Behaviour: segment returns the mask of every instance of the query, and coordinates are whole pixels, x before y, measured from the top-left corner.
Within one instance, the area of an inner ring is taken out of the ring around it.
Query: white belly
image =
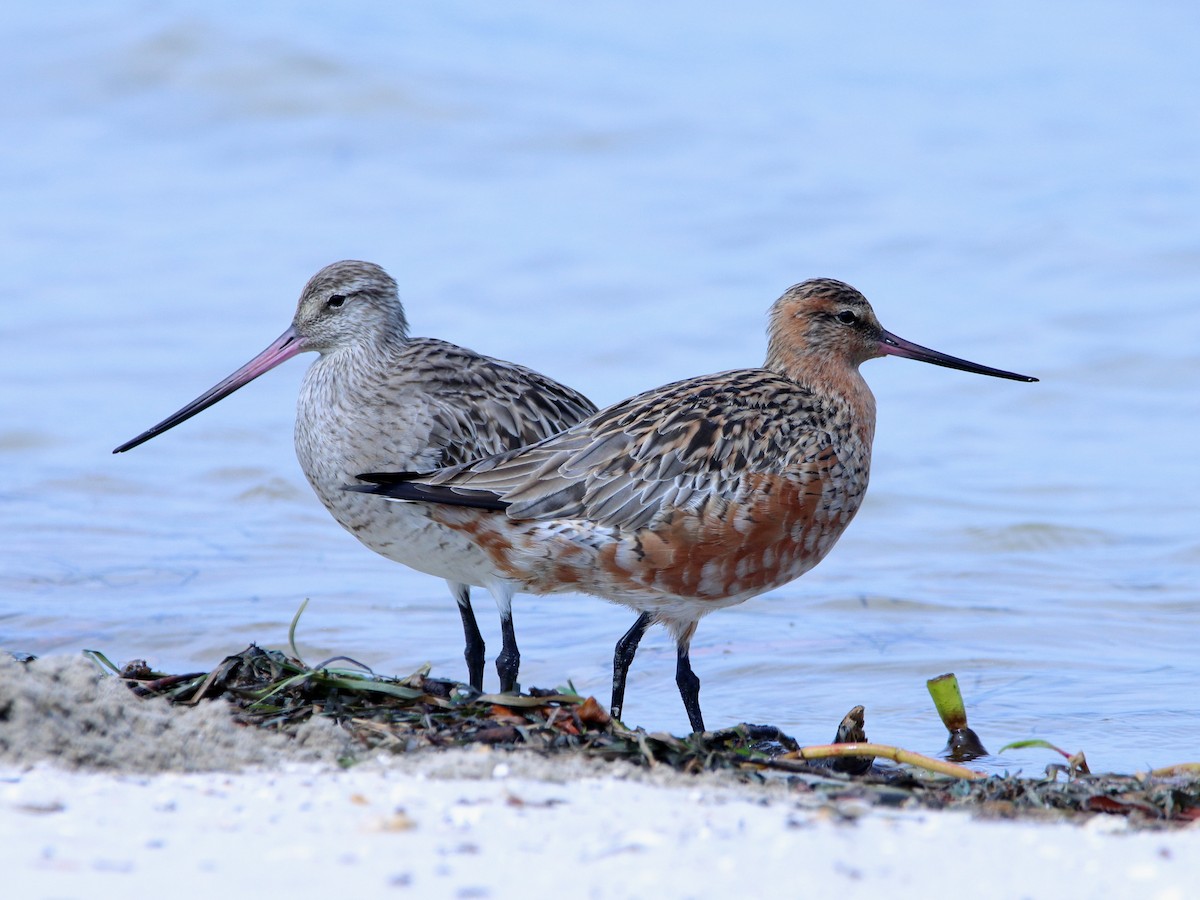
[[[487,556],[462,535],[431,520],[425,504],[389,502],[377,496],[340,490],[340,483],[335,492],[314,485],[314,489],[326,507],[338,522],[366,546],[385,557],[421,572],[455,582],[484,587],[497,578]]]

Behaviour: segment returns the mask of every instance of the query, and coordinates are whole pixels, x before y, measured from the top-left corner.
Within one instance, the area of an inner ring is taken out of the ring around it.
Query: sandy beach
[[[1122,817],[1095,816],[1084,823],[991,821],[963,813],[831,803],[779,780],[751,785],[720,774],[693,776],[617,763],[480,749],[378,755],[344,767],[345,741],[336,726],[310,724],[294,739],[234,724],[223,701],[183,710],[159,700],[141,700],[81,657],[51,657],[28,664],[0,662],[0,826],[9,886],[17,897],[44,898],[126,893],[187,898],[261,889],[309,898],[339,893],[433,897],[714,897],[747,890],[789,896],[951,896],[967,891],[975,897],[1189,897],[1200,880],[1200,829],[1133,830]]]

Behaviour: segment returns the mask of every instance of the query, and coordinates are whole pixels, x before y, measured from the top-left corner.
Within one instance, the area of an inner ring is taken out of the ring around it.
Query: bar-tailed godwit
[[[433,517],[485,551],[512,589],[541,593],[580,590],[630,607],[640,614],[615,649],[612,712],[621,716],[627,671],[643,633],[654,622],[668,627],[677,645],[676,680],[693,730],[703,731],[698,680],[688,659],[691,640],[701,617],[789,582],[813,567],[827,554],[858,510],[867,487],[876,403],[858,368],[864,361],[889,354],[976,373],[1029,382],[1036,379],[975,364],[905,341],[883,329],[863,294],[838,280],[814,279],[792,287],[771,307],[765,366],[686,379],[616,403],[558,434],[522,448],[421,476],[412,472],[368,473],[355,488],[433,510]]]
[[[262,353],[173,415],[113,451],[124,452],[183,422],[299,352],[316,351],[320,356],[306,372],[298,402],[294,441],[299,462],[314,491],[336,520],[367,546],[386,557],[447,581],[462,616],[470,683],[482,690],[484,644],[470,602],[470,584],[490,590],[500,611],[504,647],[496,662],[503,692],[514,689],[520,660],[510,611],[515,582],[499,575],[489,557],[460,531],[441,525],[427,507],[385,504],[341,489],[360,472],[396,466],[421,472],[468,461],[539,441],[596,411],[589,399],[533,370],[434,339],[411,338],[395,281],[379,266],[361,261],[341,261],[323,268],[304,287],[291,326]]]

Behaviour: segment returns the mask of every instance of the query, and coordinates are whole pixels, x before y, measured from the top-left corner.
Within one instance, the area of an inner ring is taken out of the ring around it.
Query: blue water
[[[414,330],[522,362],[569,382],[602,404],[679,377],[761,362],[766,306],[791,283],[822,274],[863,289],[889,330],[940,350],[1043,378],[1026,386],[890,359],[863,367],[880,404],[872,488],[860,515],[826,562],[796,583],[703,621],[692,649],[709,726],[769,720],[807,741],[826,741],[849,706],[865,703],[871,738],[933,752],[944,742],[923,681],[948,670],[959,674],[973,723],[989,747],[1038,736],[1087,753],[1095,769],[1131,770],[1200,758],[1200,517],[1200,348],[1200,59],[1194,51],[1200,16],[1193,4],[1011,3],[985,10],[875,3],[800,11],[783,2],[708,9],[692,4],[559,5],[234,3],[69,3],[5,7],[0,58],[0,241],[5,250],[0,337],[0,647],[50,654],[90,647],[171,670],[204,669],[250,641],[282,647],[293,612],[308,597],[299,644],[309,660],[345,653],[386,672],[407,673],[428,659],[441,674],[462,676],[461,630],[442,583],[373,556],[328,518],[308,490],[290,448],[294,401],[305,360],[296,360],[176,430],[118,458],[109,451],[228,374],[284,330],[303,281],[320,266],[344,256],[378,261],[398,278]],[[606,700],[612,644],[631,622],[626,610],[570,595],[517,600],[525,685],[573,684]],[[652,631],[631,673],[626,720],[653,729],[685,730],[667,636]],[[1037,773],[1052,755],[1020,750],[990,764]],[[485,595],[477,605],[492,652],[500,639]]]

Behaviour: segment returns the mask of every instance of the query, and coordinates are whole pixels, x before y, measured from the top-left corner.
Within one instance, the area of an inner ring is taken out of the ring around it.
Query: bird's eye
[[[326,304],[327,308],[334,309],[341,308],[344,304],[347,298],[342,294],[333,294],[328,299]]]
[[[859,320],[858,314],[850,310],[843,310],[836,315],[837,320],[842,323],[848,325],[856,324]]]

